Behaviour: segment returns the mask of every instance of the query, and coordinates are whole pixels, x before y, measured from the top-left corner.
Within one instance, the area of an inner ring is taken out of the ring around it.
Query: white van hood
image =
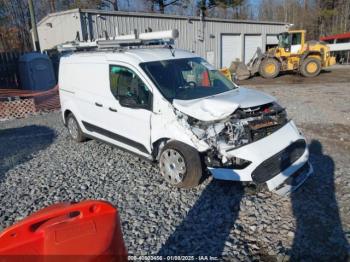
[[[265,104],[270,103],[276,100],[275,98],[271,96],[261,92],[241,87],[240,87],[231,91],[208,97],[198,99],[190,100],[183,100],[173,99],[173,106],[181,112],[194,118],[203,121],[212,121],[219,120],[225,118],[234,112],[238,107],[244,108],[257,106]]]

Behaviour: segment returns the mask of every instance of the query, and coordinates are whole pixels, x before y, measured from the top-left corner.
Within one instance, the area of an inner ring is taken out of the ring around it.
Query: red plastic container
[[[84,201],[82,202],[73,204],[67,203],[53,205],[43,209],[35,213],[18,223],[8,228],[0,234],[0,261],[7,260],[24,260],[19,257],[24,256],[30,260],[41,261],[107,261],[127,261],[127,252],[124,243],[117,209],[108,202],[100,201]]]

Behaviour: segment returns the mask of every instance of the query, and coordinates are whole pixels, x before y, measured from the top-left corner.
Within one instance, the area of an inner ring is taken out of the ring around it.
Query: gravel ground
[[[57,112],[16,120],[0,122],[0,230],[41,208],[60,201],[79,201],[85,199],[103,199],[111,202],[119,208],[126,245],[130,254],[143,255],[151,254],[174,255],[208,255],[221,257],[226,260],[255,260],[276,261],[322,260],[345,261],[350,253],[350,179],[349,175],[350,123],[350,83],[315,84],[255,85],[257,89],[265,91],[277,97],[304,132],[310,142],[311,160],[316,172],[301,188],[289,197],[283,197],[267,192],[257,192],[252,188],[236,182],[217,181],[209,178],[196,189],[182,190],[168,186],[161,178],[155,166],[133,155],[96,141],[90,141],[80,144],[72,142]]]

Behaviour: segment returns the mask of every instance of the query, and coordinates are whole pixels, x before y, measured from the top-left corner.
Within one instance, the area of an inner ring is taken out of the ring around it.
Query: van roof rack
[[[115,50],[129,48],[137,47],[160,46],[170,46],[174,44],[176,38],[180,35],[177,29],[172,29],[174,30],[165,31],[149,32],[137,34],[136,29],[133,34],[116,36],[116,37],[108,39],[100,39],[95,41],[85,42],[75,41],[62,44],[57,46],[57,50],[60,52],[90,51],[91,50],[106,50],[110,49]]]

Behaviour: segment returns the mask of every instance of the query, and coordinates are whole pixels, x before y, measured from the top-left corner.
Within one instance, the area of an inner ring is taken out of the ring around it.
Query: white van
[[[209,170],[214,178],[226,180],[251,181],[260,184],[266,183],[269,190],[285,195],[301,185],[312,172],[312,167],[308,161],[309,154],[305,139],[292,120],[288,119],[286,112],[270,95],[238,86],[226,78],[202,58],[190,52],[176,49],[147,47],[149,48],[134,48],[116,51],[93,51],[72,53],[61,58],[59,76],[59,88],[63,119],[73,139],[79,142],[84,141],[87,137],[101,140],[117,146],[159,163],[160,173],[170,183],[178,187],[194,187],[199,183],[205,168]]]

